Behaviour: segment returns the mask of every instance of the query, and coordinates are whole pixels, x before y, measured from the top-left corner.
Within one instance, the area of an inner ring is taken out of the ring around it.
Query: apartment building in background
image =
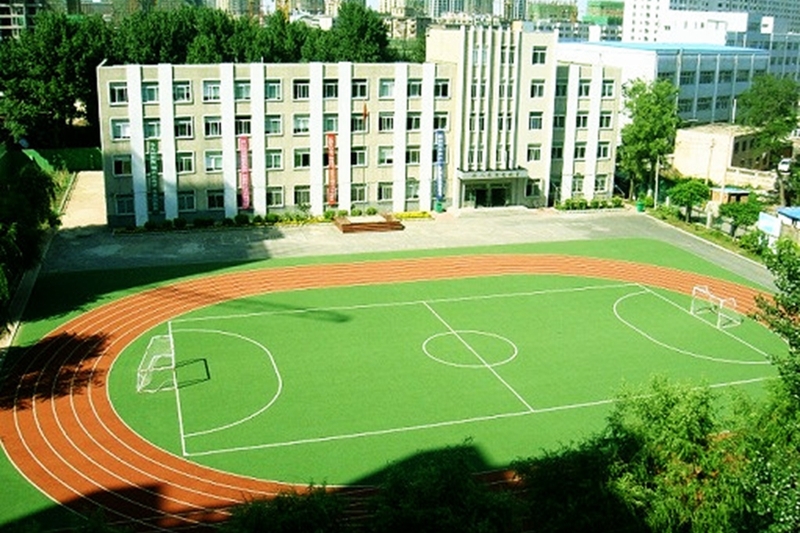
[[[45,4],[43,0],[0,0],[0,39],[16,38],[24,31],[33,25],[34,18],[39,11],[45,8]]]
[[[476,208],[511,205],[544,206],[570,197],[607,198],[612,192],[620,73],[619,68],[557,61],[557,35],[532,31],[520,23],[507,26],[442,27],[429,29],[427,63],[362,64],[346,63],[99,66],[98,71],[101,125],[108,221],[113,226],[142,225],[149,220],[206,217],[232,217],[241,211],[256,214],[307,209],[317,215],[328,209],[376,208],[384,212],[430,211],[438,199],[448,208]]]

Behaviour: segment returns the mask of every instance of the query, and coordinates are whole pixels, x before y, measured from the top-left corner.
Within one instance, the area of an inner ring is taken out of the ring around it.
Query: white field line
[[[757,347],[756,347],[744,340],[734,335],[725,329],[718,328],[714,325],[691,314],[692,313],[683,307],[660,294],[645,286],[642,286],[643,289],[661,299],[669,303],[683,312],[693,316],[702,322],[726,335],[763,356],[767,360],[766,364],[771,359],[770,355]]]
[[[527,408],[528,411],[533,411],[533,408],[509,383],[502,378],[492,366],[439,314],[430,306],[428,302],[421,303],[458,339],[483,365],[487,369]]]
[[[403,301],[324,307],[258,312],[242,314],[219,315],[202,317],[191,317],[172,320],[176,323],[216,320],[238,319],[262,316],[300,314],[318,312],[355,310],[401,306],[412,306],[420,304],[420,300]],[[482,295],[429,299],[425,300],[432,303],[473,301],[506,298],[576,292],[633,287],[640,287],[637,283],[597,285],[558,289],[545,289],[541,290],[510,293],[498,293],[486,295]]]
[[[296,440],[216,449],[189,453],[187,457],[195,457],[240,452],[314,444],[406,433],[417,431],[448,427],[548,413],[563,411],[596,407],[616,403],[618,398],[607,399],[556,406],[524,411],[512,412],[461,419],[393,428],[327,436],[301,439]],[[762,377],[757,378],[712,384],[706,386],[714,389],[755,383],[775,379],[775,377]],[[704,386],[693,387],[694,391]],[[650,395],[641,395],[645,397]]]
[[[184,426],[181,401],[177,378],[177,369],[175,366],[176,358],[175,347],[173,337],[172,321],[167,323],[168,328],[168,332],[173,348],[173,364],[172,375],[176,401],[176,409],[182,456],[187,456],[186,437]]]

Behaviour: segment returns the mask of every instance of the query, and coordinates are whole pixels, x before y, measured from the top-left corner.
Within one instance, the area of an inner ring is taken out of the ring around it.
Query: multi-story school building
[[[347,210],[374,207],[383,212],[522,205],[536,208],[572,197],[605,198],[612,194],[620,87],[620,68],[557,60],[557,34],[538,32],[518,23],[504,27],[433,28],[428,32],[427,63],[359,64],[354,63],[171,65],[98,66],[102,144],[109,223],[114,226],[141,225],[150,220],[232,217],[242,212],[255,215],[304,209],[318,215],[328,209]]]

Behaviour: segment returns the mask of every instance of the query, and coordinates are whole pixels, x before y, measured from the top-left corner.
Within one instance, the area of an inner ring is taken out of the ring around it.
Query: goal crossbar
[[[155,392],[174,389],[175,385],[175,357],[173,340],[171,335],[158,335],[151,338],[137,369],[137,392]]]
[[[692,297],[690,309],[691,314],[698,316],[707,313],[713,314],[716,327],[720,329],[735,326],[741,324],[742,318],[740,314],[736,311],[737,306],[735,298],[731,297],[726,298],[714,294],[708,287],[699,285],[692,288]]]

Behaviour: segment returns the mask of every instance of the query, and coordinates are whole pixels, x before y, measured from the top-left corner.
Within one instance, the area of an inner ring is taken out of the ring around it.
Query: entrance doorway
[[[471,204],[475,207],[501,207],[511,204],[511,188],[510,183],[468,183],[465,187],[465,199],[468,204]]]

